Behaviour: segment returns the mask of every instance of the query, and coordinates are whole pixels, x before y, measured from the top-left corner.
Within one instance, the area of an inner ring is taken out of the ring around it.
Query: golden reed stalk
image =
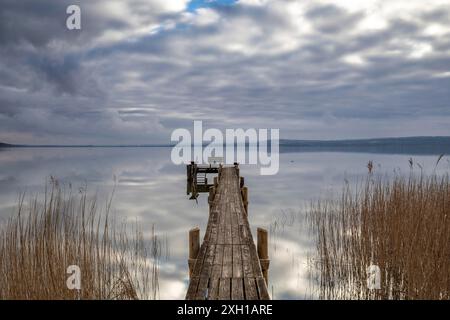
[[[26,206],[23,195],[20,198],[16,214],[1,224],[0,235],[0,299],[145,299],[158,297],[158,263],[160,242],[153,231],[149,244],[143,239],[142,234],[135,228],[130,235],[126,226],[117,227],[110,217],[111,199],[107,203],[104,215],[97,214],[98,208],[96,197],[88,198],[87,193],[81,190],[74,195],[72,189],[61,188],[56,180],[52,179],[52,186],[46,193],[42,203],[36,197]],[[70,275],[66,273],[68,265],[78,265],[81,270],[81,290],[69,290],[65,282]]]
[[[312,225],[317,236],[318,269],[320,276],[320,297],[324,299],[449,299],[450,295],[450,186],[448,174],[440,176],[434,175],[428,176],[411,174],[407,177],[397,175],[391,179],[380,177],[374,178],[370,172],[368,178],[357,191],[352,191],[347,183],[340,199],[336,201],[325,200],[314,203],[311,210]],[[381,288],[373,291],[367,287],[367,269],[368,265],[377,265],[381,271]]]

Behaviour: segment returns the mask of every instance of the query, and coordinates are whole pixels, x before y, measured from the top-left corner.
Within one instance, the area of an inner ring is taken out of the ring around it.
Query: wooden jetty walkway
[[[239,176],[239,168],[236,163],[234,167],[217,167],[218,177],[214,177],[214,184],[209,187],[209,199],[210,210],[208,224],[201,247],[200,246],[200,230],[196,227],[189,232],[189,257],[190,281],[186,296],[187,300],[233,300],[237,299],[256,300],[265,300],[270,299],[267,288],[269,260],[268,255],[267,231],[258,227],[258,249],[254,243],[247,216],[248,212],[248,191],[244,184],[244,179]],[[189,177],[189,172],[195,171],[196,164],[190,164],[194,167],[188,168],[188,180],[194,181],[196,177]]]

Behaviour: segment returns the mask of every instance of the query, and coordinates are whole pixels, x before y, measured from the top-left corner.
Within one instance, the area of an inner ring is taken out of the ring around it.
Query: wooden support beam
[[[268,252],[268,231],[262,228],[257,228],[257,250],[263,276],[266,282],[266,285],[268,285],[268,271],[270,262]]]
[[[243,188],[245,184],[244,179],[244,177],[240,177],[240,181],[239,179],[240,183],[240,188]]]
[[[191,229],[189,232],[189,257],[188,261],[189,269],[189,276],[191,277],[194,270],[195,265],[199,251],[200,247],[200,229],[198,227]]]

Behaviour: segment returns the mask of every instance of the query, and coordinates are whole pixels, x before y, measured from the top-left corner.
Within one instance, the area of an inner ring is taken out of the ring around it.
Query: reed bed
[[[412,173],[408,176],[397,175],[391,178],[379,176],[375,178],[369,165],[369,175],[361,185],[354,190],[347,183],[339,200],[323,200],[313,203],[310,216],[317,243],[317,252],[316,267],[319,272],[319,296],[323,299],[449,299],[450,295],[450,190],[449,175],[417,175]],[[368,287],[368,269],[370,265],[379,267],[381,280],[379,289]]]
[[[114,299],[155,299],[159,297],[158,273],[161,244],[153,229],[150,240],[144,240],[142,233],[137,227],[130,227],[124,224],[117,225],[111,217],[111,198],[107,201],[103,214],[99,214],[99,208],[96,197],[88,197],[87,192],[82,189],[76,192],[69,188],[61,187],[56,180],[52,180],[51,186],[45,193],[43,202],[36,197],[26,204],[24,195],[20,197],[16,213],[1,224],[0,235],[0,299]],[[79,266],[81,273],[81,289],[69,289],[67,281],[71,274],[67,274],[67,268],[72,265]]]

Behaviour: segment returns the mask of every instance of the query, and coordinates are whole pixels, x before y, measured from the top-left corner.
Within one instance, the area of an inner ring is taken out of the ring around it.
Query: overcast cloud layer
[[[280,128],[282,138],[325,139],[420,135],[450,135],[450,3],[446,0],[345,0],[333,1],[243,0],[239,1],[135,0],[89,0],[75,2],[70,0],[2,0],[0,6],[0,141],[12,143],[168,143],[174,127],[192,128],[192,120],[204,120],[208,127],[229,128]],[[66,9],[69,4],[79,4],[82,10],[82,31],[70,31],[65,28]]]

